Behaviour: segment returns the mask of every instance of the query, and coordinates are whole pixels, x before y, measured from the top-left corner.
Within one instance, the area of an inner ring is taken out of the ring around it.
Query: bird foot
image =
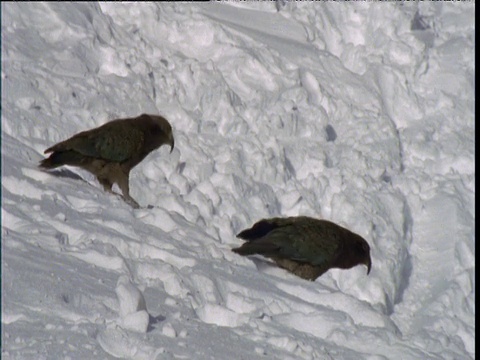
[[[135,209],[139,209],[140,207],[140,206],[133,198],[129,197],[123,197],[124,201]]]

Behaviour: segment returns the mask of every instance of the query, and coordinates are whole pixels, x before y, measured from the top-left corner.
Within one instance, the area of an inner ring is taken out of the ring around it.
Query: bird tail
[[[237,237],[245,240],[250,241],[261,238],[266,235],[273,230],[279,226],[275,223],[268,220],[261,220],[253,225],[251,228],[244,230],[237,235]]]
[[[78,166],[83,158],[82,154],[72,151],[67,151],[63,152],[54,152],[47,158],[41,161],[40,162],[39,167],[46,169],[53,169],[63,165],[67,165]]]
[[[237,248],[232,249],[232,251],[240,255],[245,256],[249,255],[260,254],[266,256],[270,256],[277,255],[279,250],[278,246],[269,242],[250,241],[245,243],[241,246]]]
[[[248,250],[245,246],[241,245],[243,246],[237,248],[233,248],[232,251],[240,255],[244,256],[254,254],[254,252],[248,251]]]

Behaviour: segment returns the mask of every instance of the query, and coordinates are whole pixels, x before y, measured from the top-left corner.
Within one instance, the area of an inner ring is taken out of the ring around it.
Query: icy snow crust
[[[474,335],[474,3],[322,3],[282,2],[257,3],[2,3],[2,359],[474,359]],[[47,174],[36,167],[46,148],[57,142],[116,118],[136,116],[142,113],[163,114],[173,125],[176,147],[171,155],[166,147],[152,153],[131,172],[131,195],[144,207],[136,211],[116,196],[104,192],[92,175],[75,168],[63,168]],[[305,215],[332,220],[362,235],[371,245],[373,266],[369,277],[363,265],[347,271],[332,269],[314,282],[303,281],[261,258],[243,258],[230,251],[242,242],[234,236],[263,217]]]

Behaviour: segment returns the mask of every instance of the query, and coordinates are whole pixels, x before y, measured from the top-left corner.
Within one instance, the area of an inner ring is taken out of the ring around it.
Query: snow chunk
[[[162,329],[162,333],[166,336],[172,338],[178,337],[177,336],[177,334],[175,330],[171,324],[170,323],[166,323],[163,327]]]
[[[196,309],[196,313],[201,320],[206,323],[213,324],[220,326],[229,327],[237,327],[242,325],[246,323],[249,319],[247,316],[238,314],[222,306],[208,303]]]
[[[118,298],[119,304],[120,324],[126,329],[139,332],[146,332],[149,321],[149,315],[146,309],[146,305],[144,297],[142,293],[135,285],[131,283],[126,275],[121,275],[117,283],[116,292]]]
[[[121,275],[117,283],[116,292],[118,297],[120,308],[120,316],[125,316],[132,313],[143,310],[146,310],[146,304],[143,295],[137,287],[131,283],[126,275]]]

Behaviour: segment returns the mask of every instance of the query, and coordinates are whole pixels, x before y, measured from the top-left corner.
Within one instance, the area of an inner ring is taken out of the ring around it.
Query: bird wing
[[[294,218],[279,218],[265,219],[258,222],[251,228],[243,231],[237,236],[250,242],[243,244],[241,248],[243,253],[254,253],[261,254],[265,256],[273,256],[297,261],[319,266],[330,263],[335,257],[340,246],[340,242],[324,224],[302,217]]]
[[[122,162],[129,159],[140,152],[144,142],[144,134],[142,130],[135,127],[128,123],[119,123],[114,121],[106,124],[98,128],[79,133],[68,139],[46,150],[46,153],[53,151],[64,151],[73,150],[83,155],[118,162]]]
[[[334,258],[340,243],[330,240],[322,230],[315,227],[315,225],[304,226],[292,225],[288,225],[276,229],[266,236],[266,241],[275,244],[278,248],[276,256],[286,258],[300,262],[309,263],[316,266],[320,266],[330,263]]]

